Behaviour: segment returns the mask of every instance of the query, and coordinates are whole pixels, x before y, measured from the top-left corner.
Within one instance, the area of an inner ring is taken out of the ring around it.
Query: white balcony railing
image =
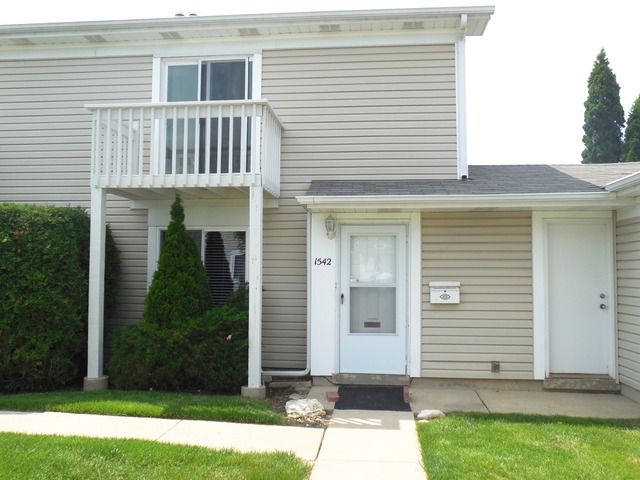
[[[139,104],[86,105],[93,113],[91,178],[93,186],[112,189],[215,187],[262,185],[268,192],[277,197],[280,189],[280,149],[282,125],[266,100],[249,101],[182,102]]]

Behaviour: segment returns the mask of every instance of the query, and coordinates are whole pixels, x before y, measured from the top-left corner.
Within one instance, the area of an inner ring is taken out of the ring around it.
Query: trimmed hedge
[[[226,304],[198,317],[186,320],[182,324],[164,325],[148,322],[123,328],[115,334],[114,349],[109,371],[110,379],[116,388],[139,390],[155,389],[159,390],[200,391],[219,393],[237,394],[247,380],[248,356],[248,313]],[[231,294],[230,303],[244,304],[236,297],[246,295],[247,289]]]
[[[0,389],[7,391],[42,391],[62,386],[76,380],[83,370],[86,357],[86,330],[88,303],[88,278],[90,219],[81,208],[50,207],[29,205],[0,204]],[[107,304],[113,309],[119,269],[119,258],[110,231],[108,231]]]

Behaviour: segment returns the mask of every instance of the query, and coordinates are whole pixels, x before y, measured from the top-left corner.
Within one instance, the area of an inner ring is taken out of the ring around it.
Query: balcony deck
[[[273,198],[278,198],[280,190],[280,152],[282,125],[266,100],[188,102],[86,105],[93,113],[91,185],[131,198],[147,198],[151,192],[166,189],[216,189],[228,187],[240,187],[262,186]]]

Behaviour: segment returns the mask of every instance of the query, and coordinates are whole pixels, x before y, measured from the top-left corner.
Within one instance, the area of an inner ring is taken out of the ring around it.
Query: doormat
[[[339,399],[335,404],[334,408],[344,410],[373,410],[396,411],[411,411],[409,404],[404,402],[404,387],[400,386],[395,386],[391,387],[387,386],[382,387],[378,386],[339,386],[338,391]]]

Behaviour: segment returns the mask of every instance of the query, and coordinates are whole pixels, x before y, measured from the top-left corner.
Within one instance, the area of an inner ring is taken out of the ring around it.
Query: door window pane
[[[247,99],[246,84],[247,86],[246,64],[246,60],[236,60],[238,61],[208,62],[203,64],[201,73],[202,77],[202,90],[201,99],[214,101],[219,100],[242,100]]]
[[[251,118],[225,117],[219,122],[217,116],[209,119],[210,129],[206,128],[207,123],[206,118],[192,119],[187,120],[186,128],[186,149],[185,145],[185,120],[166,120],[165,163],[164,169],[166,174],[175,173],[182,174],[203,173],[207,172],[206,159],[208,154],[210,160],[208,171],[212,173],[238,173],[242,171],[241,164],[248,173],[251,163]],[[172,65],[168,67],[167,90],[167,102],[185,101],[217,101],[250,99],[252,95],[252,61],[245,59],[240,60],[203,62],[199,65]],[[195,145],[196,128],[199,128],[200,137],[199,146]],[[171,168],[175,154],[176,173]],[[196,147],[199,159],[197,167],[195,164]],[[241,153],[244,145],[245,155],[241,159]],[[211,149],[206,151],[207,139]],[[221,166],[218,170],[218,160]]]
[[[396,333],[396,235],[353,235],[350,239],[350,316],[349,329],[350,333],[384,333],[389,334]]]
[[[166,121],[166,140],[165,173],[172,173],[173,149],[176,149],[176,173],[195,173],[195,133],[196,123],[194,119],[187,120],[186,145],[185,150],[185,120],[179,118],[175,123],[175,142],[174,138],[174,121],[170,119]],[[198,64],[193,65],[174,65],[168,67],[167,98],[168,102],[189,101],[198,101]]]
[[[194,101],[198,100],[198,65],[173,65],[168,67],[167,97],[167,101],[171,102],[184,101]]]
[[[350,290],[350,333],[381,333],[392,334],[396,333],[396,287],[352,287]]]
[[[351,236],[351,252],[350,279],[351,283],[386,284],[396,282],[396,237],[391,235],[384,236]]]

